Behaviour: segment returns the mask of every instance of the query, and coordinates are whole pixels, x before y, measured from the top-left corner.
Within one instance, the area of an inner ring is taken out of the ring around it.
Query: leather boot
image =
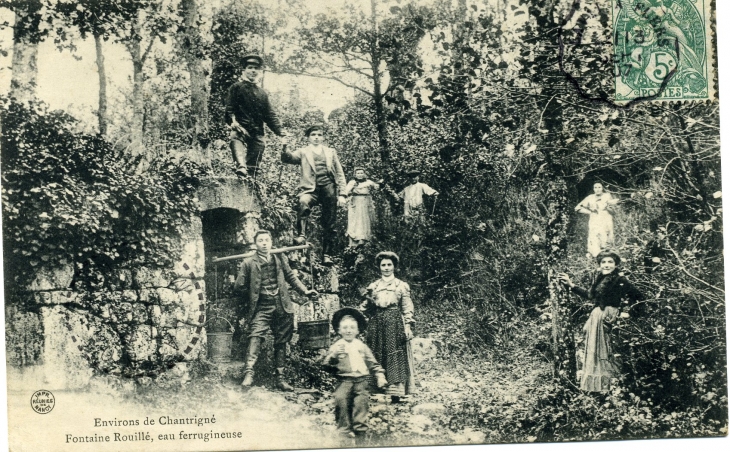
[[[297,236],[294,240],[295,244],[300,245],[306,243],[307,218],[301,218],[297,220],[296,227]]]
[[[287,383],[284,377],[284,367],[276,369],[277,378],[276,381],[276,388],[282,391],[290,392],[294,391],[294,387]]]
[[[276,387],[280,390],[290,392],[294,390],[292,386],[288,384],[284,378],[284,370],[286,362],[286,343],[283,347],[279,346],[275,346],[274,354],[276,369]]]
[[[249,342],[246,358],[244,373],[244,378],[242,382],[242,386],[247,387],[252,386],[253,382],[254,371],[253,369],[259,355],[262,339],[257,337],[252,337]]]
[[[235,165],[237,166],[235,171],[238,176],[247,176],[248,174],[245,157],[246,157],[246,147],[240,139],[232,139],[230,142],[230,147]]]

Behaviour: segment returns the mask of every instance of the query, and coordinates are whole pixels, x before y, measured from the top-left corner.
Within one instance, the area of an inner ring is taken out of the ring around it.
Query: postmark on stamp
[[[711,99],[713,95],[714,71],[710,22],[710,0],[612,0],[613,16],[613,44],[616,68],[615,75],[615,101],[626,102],[643,98],[653,98],[657,100],[700,100]]]

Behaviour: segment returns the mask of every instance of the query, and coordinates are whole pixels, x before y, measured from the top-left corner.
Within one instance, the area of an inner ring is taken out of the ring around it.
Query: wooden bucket
[[[303,350],[314,350],[328,348],[330,345],[330,328],[329,313],[325,304],[324,305],[325,319],[298,322],[297,327],[297,331],[299,336],[298,343]],[[311,314],[310,318],[315,319],[314,302],[309,302],[309,309]]]
[[[327,348],[330,346],[330,328],[328,319],[318,320],[302,322],[298,322],[298,332],[299,336],[298,343],[304,350],[311,350]]]
[[[207,333],[208,355],[209,360],[217,362],[231,362],[232,345],[233,327],[227,319],[220,317],[215,317],[208,322],[218,319],[224,320],[229,326],[230,330],[229,332]]]

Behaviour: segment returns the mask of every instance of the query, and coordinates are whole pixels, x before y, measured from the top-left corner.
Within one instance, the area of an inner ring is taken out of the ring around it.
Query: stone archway
[[[217,332],[227,331],[228,324],[222,318],[231,323],[234,329],[232,357],[237,360],[242,354],[241,337],[242,329],[238,322],[243,316],[243,307],[240,299],[232,290],[241,260],[213,263],[214,258],[242,254],[251,249],[254,234],[259,227],[260,209],[259,199],[247,183],[236,177],[219,177],[204,180],[198,194],[202,224],[202,235],[205,252],[205,280],[207,307],[208,331]]]
[[[576,203],[592,193],[593,193],[593,184],[600,181],[608,191],[614,191],[618,187],[622,187],[622,183],[626,178],[616,170],[609,168],[602,168],[585,174],[583,178],[577,182],[574,188]]]

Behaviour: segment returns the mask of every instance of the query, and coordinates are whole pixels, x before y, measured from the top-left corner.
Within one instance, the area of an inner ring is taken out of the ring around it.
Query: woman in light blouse
[[[589,215],[588,230],[587,250],[591,257],[595,258],[603,249],[613,244],[614,238],[614,225],[613,216],[618,199],[613,198],[611,194],[605,191],[602,183],[596,182],[593,187],[594,193],[585,198],[581,203],[576,206],[575,210],[580,213]]]
[[[402,397],[415,391],[415,376],[410,341],[413,337],[412,329],[414,324],[414,309],[409,285],[393,275],[399,263],[399,258],[395,253],[386,251],[378,254],[375,259],[382,277],[367,287],[366,298],[361,307],[369,318],[367,333],[367,344],[377,360],[385,370],[388,383],[386,394],[390,395],[393,401],[399,401]]]

